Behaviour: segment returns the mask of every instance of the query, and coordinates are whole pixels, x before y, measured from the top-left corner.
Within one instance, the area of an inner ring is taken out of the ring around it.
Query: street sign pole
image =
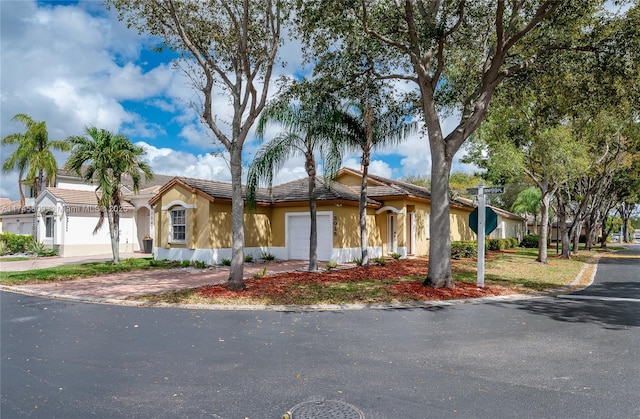
[[[484,190],[484,184],[480,183],[478,186],[478,202],[479,206],[478,211],[478,260],[477,287],[484,287],[485,265],[485,230],[486,204]]]

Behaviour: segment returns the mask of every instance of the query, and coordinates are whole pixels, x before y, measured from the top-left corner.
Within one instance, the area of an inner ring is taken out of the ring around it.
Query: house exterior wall
[[[340,263],[351,261],[360,257],[359,210],[357,205],[343,205],[339,206],[332,204],[324,204],[320,201],[317,206],[318,213],[322,212],[331,214],[332,226],[332,254],[331,259]],[[280,258],[287,258],[286,239],[286,222],[287,214],[296,213],[309,213],[309,205],[298,205],[285,207],[280,206],[272,208],[271,219],[272,240],[271,247],[273,254]],[[371,252],[376,252],[375,246],[371,246],[371,241],[369,240]]]
[[[39,213],[37,217],[38,226],[36,239],[46,246],[56,249],[60,257],[99,255],[112,254],[108,220],[105,219],[101,228],[95,235],[93,232],[97,224],[99,214],[92,205],[66,205],[61,201],[55,199],[49,195],[45,195],[38,202]],[[120,213],[120,252],[132,252],[140,249],[136,238],[137,234],[133,208],[129,208]],[[53,237],[46,237],[46,224],[44,220],[48,217],[54,217]]]
[[[211,264],[218,264],[224,259],[231,259],[232,238],[231,203],[227,200],[211,200],[176,183],[158,197],[154,207],[155,233],[154,252],[157,259],[198,260]],[[428,255],[430,242],[430,202],[424,198],[407,197],[383,201],[381,209],[367,207],[367,225],[369,256],[376,257],[397,252],[403,257]],[[292,216],[309,214],[308,203],[289,205],[281,203],[273,206],[259,206],[254,211],[245,211],[245,255],[252,255],[256,260],[264,253],[269,253],[280,259],[287,259],[291,253],[287,241],[287,228]],[[361,258],[359,223],[359,211],[357,202],[330,203],[319,201],[317,207],[318,213],[329,217],[331,224],[331,261],[348,262]],[[475,240],[476,236],[470,228],[469,219],[471,208],[452,206],[450,210],[451,241]],[[177,204],[185,206],[187,223],[186,243],[169,243],[170,208]],[[506,218],[500,220],[501,230],[496,234],[503,234],[509,237],[523,233],[523,225],[517,220]],[[341,183],[359,187],[359,177],[345,175],[340,178]],[[395,249],[391,248],[393,237],[389,230],[391,217],[396,225]]]
[[[26,235],[32,235],[34,229],[35,217],[33,213],[29,213],[25,214],[3,215],[0,222],[1,232],[8,232],[13,234]]]
[[[224,259],[230,259],[232,250],[232,211],[230,202],[225,201],[213,202],[200,195],[195,194],[180,185],[176,185],[162,195],[154,207],[154,223],[155,231],[154,254],[157,259],[184,260],[197,260],[210,264],[219,264]],[[271,208],[257,207],[255,212],[245,212],[245,255],[253,255],[256,259],[264,252],[270,252],[272,232],[270,216]],[[186,214],[186,238],[185,243],[170,243],[169,236],[170,214],[169,210],[176,205],[184,205]]]
[[[430,231],[429,233],[430,215],[431,209],[429,204],[425,203],[417,203],[414,208],[415,216],[415,223],[414,227],[415,231],[415,245],[414,254],[417,256],[426,256],[429,252],[429,247],[430,239],[429,241]]]
[[[515,237],[521,242],[525,234],[525,224],[524,220],[519,220],[498,215],[498,227],[490,234],[489,238],[499,238],[501,239]]]
[[[83,180],[79,179],[78,181],[66,180],[56,180],[56,188],[67,189],[78,190],[93,191],[96,189],[96,185],[90,184],[85,183]]]
[[[465,241],[476,240],[476,234],[471,230],[469,220],[469,214],[471,213],[472,209],[467,210],[458,208],[451,208],[450,212],[451,238],[452,241]]]

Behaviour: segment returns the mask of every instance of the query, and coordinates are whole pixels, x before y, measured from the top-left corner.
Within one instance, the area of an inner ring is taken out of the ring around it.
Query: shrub
[[[275,260],[275,255],[272,254],[268,252],[262,252],[261,256],[260,258],[265,261],[271,261]]]
[[[471,241],[457,241],[451,243],[451,257],[454,259],[477,257],[477,242]]]
[[[265,276],[267,272],[267,267],[265,266],[262,270],[258,271],[253,274],[253,278],[257,279]]]
[[[182,260],[181,263],[181,267],[185,268],[190,266],[191,264],[192,263],[188,260]]]
[[[399,253],[392,253],[390,256],[395,260],[396,260],[400,259],[402,255]]]
[[[205,262],[197,260],[194,260],[192,264],[195,268],[200,269],[204,269],[208,267],[208,266]]]
[[[525,235],[520,245],[521,247],[528,248],[538,248],[539,244],[539,236],[537,235]]]
[[[353,260],[352,263],[354,263],[358,266],[362,266],[362,260],[361,258],[357,258]]]
[[[0,241],[4,242],[5,248],[5,252],[9,254],[25,253],[29,250],[29,246],[34,242],[33,237],[29,235],[21,235],[5,232],[0,235]]]
[[[34,254],[40,257],[57,256],[57,251],[51,248],[46,247],[43,243],[32,240],[25,246],[25,250],[29,253]]]
[[[377,266],[386,266],[386,260],[385,258],[381,256],[382,257],[377,257],[372,259],[373,263]]]
[[[251,254],[246,254],[244,258],[244,262],[249,263],[255,262],[254,261],[254,256]]]
[[[518,245],[518,238],[506,238],[504,239],[492,239],[488,240],[487,249],[497,251],[507,249],[512,249]]]
[[[330,260],[332,261],[327,262],[325,266],[326,268],[326,269],[330,270],[335,269],[338,265],[336,261]]]
[[[0,256],[5,255],[6,253],[6,246],[4,241],[0,241]]]
[[[231,266],[231,259],[224,258],[222,259],[220,264],[223,266]]]

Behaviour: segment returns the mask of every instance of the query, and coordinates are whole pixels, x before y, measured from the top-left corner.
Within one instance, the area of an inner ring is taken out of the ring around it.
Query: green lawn
[[[133,258],[121,260],[121,264],[115,265],[110,261],[68,265],[23,271],[7,272],[0,272],[0,284],[9,285],[66,280],[103,275],[112,273],[142,270],[163,269],[174,268],[182,265],[178,262],[160,261],[156,261],[151,258]]]

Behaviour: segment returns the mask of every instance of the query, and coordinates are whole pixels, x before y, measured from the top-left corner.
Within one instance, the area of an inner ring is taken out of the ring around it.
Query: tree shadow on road
[[[573,300],[557,298],[538,298],[497,304],[506,307],[514,307],[535,314],[547,316],[557,321],[584,323],[594,323],[599,324],[608,329],[619,330],[624,330],[630,327],[640,327],[640,306],[638,302],[587,300]]]

